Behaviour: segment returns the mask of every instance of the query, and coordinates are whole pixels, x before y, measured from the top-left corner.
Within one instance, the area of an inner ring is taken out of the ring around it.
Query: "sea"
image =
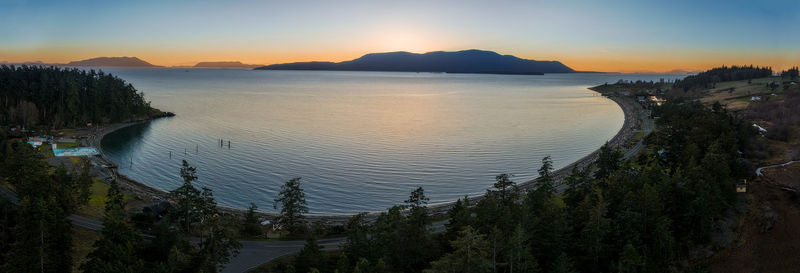
[[[119,172],[146,185],[168,191],[181,185],[180,169],[182,160],[197,168],[197,187],[211,188],[218,205],[243,209],[254,203],[260,211],[272,212],[282,185],[292,178],[300,178],[310,214],[344,214],[379,211],[402,203],[414,189],[422,187],[431,204],[453,201],[461,197],[479,195],[491,188],[497,174],[513,174],[512,181],[523,182],[535,178],[543,158],[550,155],[557,170],[596,150],[620,130],[624,121],[623,112],[616,103],[586,88],[620,80],[674,80],[685,75],[585,73],[526,75],[451,74],[441,73],[308,71],[272,71],[241,69],[117,68],[103,68],[104,72],[113,74],[130,83],[156,108],[175,113],[175,117],[161,119],[124,128],[106,135],[101,144],[106,155],[119,166]]]

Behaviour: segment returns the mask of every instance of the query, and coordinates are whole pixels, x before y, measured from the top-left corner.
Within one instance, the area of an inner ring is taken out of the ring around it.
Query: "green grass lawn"
[[[58,149],[71,148],[79,146],[77,142],[73,142],[71,143],[57,143],[57,147]]]
[[[721,89],[738,86],[743,86],[747,85],[747,80],[743,80],[739,81],[734,81],[720,82],[715,85],[716,89]],[[770,82],[777,81],[781,81],[781,77],[777,76],[770,76],[772,77],[757,78],[751,80],[751,85],[765,85]]]
[[[108,190],[110,186],[96,179],[93,179],[93,183],[90,189],[91,193],[87,206],[80,210],[77,214],[86,217],[93,219],[102,219],[104,212],[105,204],[108,200],[107,195]],[[123,192],[124,200],[127,201],[134,198],[132,195]]]

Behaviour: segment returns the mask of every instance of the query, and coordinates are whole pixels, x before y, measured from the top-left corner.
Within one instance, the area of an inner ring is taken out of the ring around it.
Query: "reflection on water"
[[[176,117],[130,127],[108,135],[103,142],[103,148],[120,167],[121,173],[153,187],[170,190],[180,185],[180,161],[185,159],[198,168],[199,185],[212,188],[220,204],[243,208],[253,201],[263,210],[270,210],[282,183],[294,177],[302,177],[311,213],[345,213],[379,210],[401,202],[416,186],[423,186],[432,202],[450,201],[467,194],[480,194],[492,185],[494,176],[500,173],[513,173],[517,182],[533,178],[542,157],[552,154],[556,167],[564,166],[595,150],[618,131],[623,121],[622,112],[616,104],[587,90],[588,86],[624,79],[660,79],[663,75],[560,74],[537,76],[404,73],[220,70],[208,69],[122,69],[112,71],[144,92],[154,107],[177,113]]]
[[[149,134],[151,123],[156,123],[160,121],[155,119],[155,121],[139,123],[117,130],[108,134],[102,139],[101,143],[103,150],[109,157],[118,159],[142,149],[143,141]],[[122,164],[123,162],[116,161],[117,164]]]

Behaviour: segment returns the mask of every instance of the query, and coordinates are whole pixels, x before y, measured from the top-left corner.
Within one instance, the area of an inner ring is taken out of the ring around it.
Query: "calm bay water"
[[[133,84],[156,108],[173,112],[178,116],[122,129],[106,136],[101,144],[109,157],[120,166],[120,172],[145,184],[167,191],[180,186],[179,168],[183,158],[198,169],[198,185],[213,188],[218,204],[245,209],[252,201],[263,211],[273,211],[273,201],[284,182],[294,177],[301,177],[311,213],[348,213],[380,210],[402,202],[414,188],[422,185],[431,203],[450,201],[463,196],[481,194],[493,184],[494,175],[510,172],[519,183],[534,178],[542,157],[551,155],[558,169],[592,152],[617,133],[623,123],[623,113],[615,103],[592,92],[587,87],[620,79],[641,80],[675,79],[675,75],[559,74],[539,76],[361,72],[264,71],[223,69],[103,69]],[[221,148],[218,139],[225,139]]]

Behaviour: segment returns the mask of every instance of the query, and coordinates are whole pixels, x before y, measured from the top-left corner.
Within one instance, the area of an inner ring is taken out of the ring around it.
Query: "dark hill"
[[[439,51],[420,54],[405,52],[374,53],[365,55],[357,59],[338,63],[328,62],[302,62],[271,65],[255,68],[261,70],[334,70],[357,71],[388,71],[423,72],[474,73],[510,74],[570,73],[574,70],[557,61],[540,61],[523,59],[510,55],[501,55],[495,52],[478,50],[463,50],[465,51],[449,52]]]
[[[158,66],[151,64],[136,57],[99,57],[90,59],[78,61],[73,61],[66,64],[66,66],[77,66],[100,67],[158,67]]]
[[[215,62],[201,62],[197,63],[194,67],[201,68],[255,68],[263,65],[249,64],[244,64],[238,61],[217,61]]]

